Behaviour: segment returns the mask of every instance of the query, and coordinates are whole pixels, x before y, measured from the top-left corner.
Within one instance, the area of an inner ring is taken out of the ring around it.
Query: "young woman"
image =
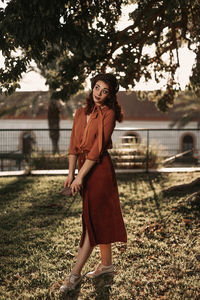
[[[106,74],[98,74],[92,81],[92,90],[89,96],[86,100],[86,107],[77,110],[74,119],[69,149],[69,174],[63,186],[70,186],[73,196],[75,192],[80,192],[83,200],[83,206],[82,221],[83,229],[76,262],[70,274],[64,282],[60,289],[61,292],[74,289],[81,280],[81,270],[89,257],[93,249],[96,245],[100,245],[101,261],[97,266],[95,270],[86,274],[87,277],[95,277],[107,273],[113,273],[114,269],[112,263],[111,243],[118,242],[127,242],[127,237],[120,206],[117,183],[115,174],[111,159],[107,150],[112,148],[111,136],[115,126],[116,120],[120,122],[123,116],[120,105],[118,103],[116,97],[119,87],[116,77],[112,74],[108,73]],[[78,158],[78,175],[74,177],[75,166]]]

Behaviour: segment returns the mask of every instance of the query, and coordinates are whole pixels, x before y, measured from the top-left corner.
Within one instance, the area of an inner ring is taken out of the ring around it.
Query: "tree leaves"
[[[57,96],[67,100],[70,95],[81,89],[88,75],[98,71],[105,71],[111,68],[119,76],[121,86],[127,89],[133,88],[142,77],[147,81],[154,77],[158,83],[167,74],[168,80],[165,87],[166,91],[157,100],[159,109],[165,111],[172,105],[178,85],[174,75],[179,65],[178,48],[185,44],[197,54],[197,59],[191,78],[192,88],[199,88],[200,84],[199,79],[199,50],[198,46],[200,33],[200,5],[198,1],[174,0],[167,1],[149,0],[140,0],[134,1],[135,5],[131,7],[129,17],[132,23],[122,30],[117,29],[117,23],[122,13],[122,7],[129,6],[130,1],[124,0],[115,1],[101,0],[64,1],[46,0],[42,1],[38,0],[29,1],[23,0],[10,0],[5,10],[0,12],[0,46],[5,57],[12,59],[11,50],[20,47],[24,52],[24,56],[17,59],[22,62],[23,68],[18,67],[17,75],[13,76],[11,69],[6,67],[0,71],[3,79],[6,73],[9,84],[0,91],[5,91],[16,84],[20,79],[21,74],[26,70],[31,59],[35,60],[42,69],[48,69],[47,82],[51,88],[59,87],[59,92]],[[155,47],[155,53],[144,51],[148,45]],[[54,73],[52,63],[66,60],[68,64],[58,63]],[[169,64],[165,61],[164,54],[169,54]],[[78,77],[79,81],[69,80]]]

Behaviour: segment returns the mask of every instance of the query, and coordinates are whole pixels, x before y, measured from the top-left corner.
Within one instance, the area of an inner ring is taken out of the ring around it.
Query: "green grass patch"
[[[116,270],[114,279],[106,275],[96,280],[91,280],[84,277],[82,282],[75,292],[69,294],[64,299],[121,299],[198,299],[200,293],[199,284],[200,263],[199,214],[198,202],[193,203],[186,201],[188,194],[194,191],[174,193],[164,197],[162,191],[171,186],[189,182],[198,177],[198,173],[184,173],[179,174],[148,174],[117,175],[122,210],[128,234],[127,248],[119,244],[113,244],[113,262]],[[78,194],[72,200],[58,194],[66,177],[60,176],[49,176],[39,177],[29,176],[25,177],[0,178],[0,233],[1,239],[0,256],[0,278],[1,282],[0,299],[62,299],[59,294],[59,288],[64,278],[70,271],[75,259],[81,234],[81,212],[82,206],[81,199]],[[83,274],[91,270],[99,261],[99,250],[97,246],[83,270]]]

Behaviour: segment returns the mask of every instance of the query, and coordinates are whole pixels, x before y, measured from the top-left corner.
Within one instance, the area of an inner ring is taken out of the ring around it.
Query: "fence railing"
[[[139,161],[138,155],[142,155],[145,156],[145,163],[143,160],[143,168],[147,171],[151,166],[153,156],[158,158],[163,162],[165,161],[172,162],[174,157],[175,162],[184,165],[192,165],[197,164],[200,158],[200,130],[195,128],[173,129],[152,129],[127,127],[125,128],[116,128],[113,133],[112,138],[114,149],[110,152],[118,155],[118,157],[124,157],[123,149],[128,149],[130,160],[125,159],[124,166],[138,167],[137,160]],[[34,153],[52,154],[54,147],[49,134],[49,129],[0,129],[0,170],[8,170],[23,169],[25,165],[24,161],[29,162],[30,155]],[[54,130],[57,137],[59,136],[58,145],[59,154],[66,154],[69,146],[71,131],[68,127],[67,129],[52,129],[51,134]],[[185,153],[188,151],[186,155],[181,155],[181,153]]]

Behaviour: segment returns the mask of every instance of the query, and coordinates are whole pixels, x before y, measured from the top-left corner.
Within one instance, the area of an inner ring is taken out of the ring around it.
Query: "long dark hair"
[[[118,122],[122,122],[123,118],[123,113],[121,105],[118,103],[116,93],[114,93],[112,87],[110,86],[110,82],[102,80],[103,81],[109,86],[109,94],[104,103],[104,105],[105,105],[111,109],[113,109],[115,113],[115,117]],[[88,115],[91,113],[95,105],[95,103],[93,99],[93,92],[92,90],[86,99],[85,106],[85,114]]]

